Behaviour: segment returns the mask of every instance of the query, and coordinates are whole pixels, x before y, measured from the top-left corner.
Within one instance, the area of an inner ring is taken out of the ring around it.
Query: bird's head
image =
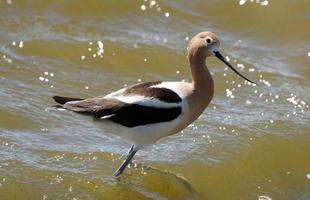
[[[194,36],[190,41],[187,49],[188,51],[188,55],[197,57],[199,59],[205,59],[208,57],[214,56],[221,60],[223,62],[237,74],[244,79],[254,84],[256,84],[254,82],[248,79],[237,71],[225,58],[220,52],[220,42],[218,38],[213,32],[205,31],[206,32],[201,32]]]

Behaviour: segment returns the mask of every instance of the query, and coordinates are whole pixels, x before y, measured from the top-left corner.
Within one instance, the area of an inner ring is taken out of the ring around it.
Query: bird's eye
[[[207,37],[206,39],[206,43],[209,44],[210,44],[214,41],[213,40],[211,37]]]

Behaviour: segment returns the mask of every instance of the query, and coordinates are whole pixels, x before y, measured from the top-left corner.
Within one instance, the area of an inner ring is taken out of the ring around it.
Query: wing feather
[[[147,83],[143,83],[128,87],[115,92],[103,97],[97,97],[83,100],[75,98],[67,98],[65,99],[60,97],[54,98],[56,102],[63,104],[63,108],[79,113],[91,115],[97,120],[109,120],[127,127],[132,127],[154,123],[158,123],[172,120],[178,117],[182,111],[182,98],[175,92],[169,88],[159,87],[151,87],[159,84],[162,82],[149,82]]]
[[[88,99],[81,101],[74,101],[68,102],[62,106],[66,109],[71,110],[75,112],[92,115],[96,117],[101,117],[109,115],[113,115],[117,110],[124,106],[124,103],[115,99],[106,99],[101,97],[98,97],[94,98]]]

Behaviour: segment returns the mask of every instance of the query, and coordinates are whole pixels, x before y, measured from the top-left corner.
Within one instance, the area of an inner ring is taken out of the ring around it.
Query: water
[[[310,165],[309,154],[310,150],[309,101],[310,96],[309,69],[310,60],[309,31],[310,6],[308,0],[294,1],[287,0],[279,1],[194,1],[88,1],[76,0],[69,1],[1,0],[0,5],[0,100],[0,199],[188,199],[310,199]],[[111,176],[124,157],[130,144],[101,132],[91,123],[85,124],[85,119],[68,112],[49,109],[53,102],[50,96],[57,95],[75,96],[85,98],[109,93],[126,85],[148,80],[189,80],[189,70],[185,57],[187,40],[196,33],[205,30],[215,31],[221,39],[223,52],[242,73],[259,84],[255,87],[246,84],[220,62],[213,58],[208,59],[208,65],[214,76],[216,88],[215,96],[211,104],[201,117],[181,133],[162,140],[153,146],[138,153],[131,168],[127,169],[120,182]]]

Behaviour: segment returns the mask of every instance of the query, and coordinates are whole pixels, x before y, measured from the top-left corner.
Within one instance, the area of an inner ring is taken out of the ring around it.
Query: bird
[[[220,42],[218,37],[213,32],[207,31],[196,34],[189,42],[187,48],[187,58],[191,73],[191,82],[177,81],[153,81],[135,84],[118,90],[109,94],[88,99],[57,96],[53,96],[53,99],[63,108],[79,114],[83,114],[93,118],[93,122],[106,132],[114,134],[132,143],[131,147],[125,159],[113,175],[118,178],[130,163],[137,151],[153,144],[163,138],[178,133],[198,118],[207,107],[211,101],[214,95],[214,82],[206,63],[206,58],[215,56],[223,62],[238,75],[250,83],[256,84],[238,72],[225,58],[220,52]]]

